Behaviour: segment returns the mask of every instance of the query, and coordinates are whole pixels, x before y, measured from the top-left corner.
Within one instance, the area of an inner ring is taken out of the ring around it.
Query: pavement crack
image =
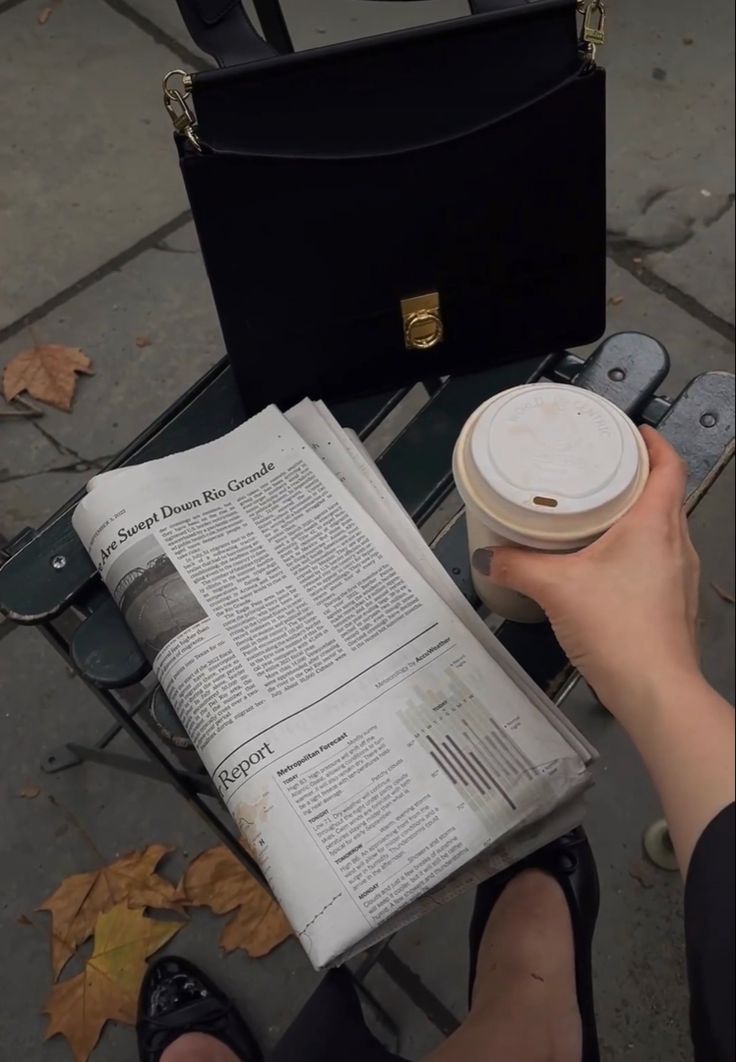
[[[117,272],[144,252],[149,250],[172,233],[178,231],[191,221],[191,211],[187,209],[153,231],[87,274],[6,326],[0,329],[0,344],[52,312],[58,307],[84,292],[99,281],[112,273]]]
[[[75,458],[77,462],[86,463],[86,459],[79,453],[71,447],[57,439],[38,422],[32,422],[32,426],[56,449],[59,454]]]
[[[613,262],[655,293],[662,296],[691,316],[732,343],[736,342],[736,329],[732,323],[714,313],[697,300],[672,284],[663,280],[652,270],[642,263],[638,253],[639,249],[624,241],[608,241],[608,254]]]
[[[93,467],[85,462],[78,461],[69,464],[45,468],[33,472],[4,475],[0,475],[0,485],[13,482],[34,478],[43,475],[73,472],[84,472],[91,471]]]
[[[31,472],[21,473],[10,473],[4,469],[0,469],[0,485],[12,482],[29,479],[45,475],[60,473],[79,473],[98,472],[105,468],[114,455],[105,455],[95,458],[86,458],[75,455],[75,459],[66,464],[47,467]]]
[[[732,209],[736,200],[736,196],[734,193],[730,193],[727,200],[719,210],[715,212],[712,217],[704,221],[704,227],[706,228],[710,227],[721,219]]]
[[[660,187],[662,188],[651,189],[643,198],[641,202],[641,214],[645,214],[654,204],[669,194],[673,190],[667,187]]]

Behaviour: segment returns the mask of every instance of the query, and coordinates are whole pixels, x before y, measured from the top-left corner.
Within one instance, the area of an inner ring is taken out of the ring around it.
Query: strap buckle
[[[187,101],[191,96],[192,77],[187,72],[178,69],[168,72],[165,76],[162,84],[164,105],[176,132],[186,136],[193,148],[200,154],[202,149],[196,130],[197,123],[195,115]],[[181,87],[172,87],[170,83],[175,78],[181,78]]]

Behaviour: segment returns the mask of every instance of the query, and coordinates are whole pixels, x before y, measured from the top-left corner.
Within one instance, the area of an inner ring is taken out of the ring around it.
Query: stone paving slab
[[[712,312],[732,324],[736,323],[736,308],[734,293],[733,260],[736,235],[734,222],[735,212],[733,207],[710,226],[697,232],[685,243],[671,251],[654,253],[646,256],[646,263],[659,276],[671,283],[706,307]]]
[[[690,186],[707,189],[716,194],[734,192],[733,117],[734,75],[733,61],[734,5],[721,1],[697,8],[683,0],[650,0],[645,5],[635,0],[620,0],[608,10],[606,46],[600,51],[600,60],[608,73],[608,109],[607,118],[609,162],[608,208],[610,229],[623,233],[641,213],[641,197],[652,192]]]
[[[59,509],[85,485],[93,472],[54,471],[0,482],[0,529],[8,541],[26,527],[37,528]]]
[[[4,175],[0,195],[0,277],[0,329],[94,270],[181,212],[187,205],[170,136],[170,123],[159,100],[161,74],[180,61],[103,3],[72,3],[57,5],[45,26],[37,23],[39,4],[26,0],[0,14],[0,171]]]
[[[0,422],[0,528],[7,537],[25,523],[38,524],[83,483],[96,466],[118,453],[223,355],[222,341],[193,226],[189,223],[115,272],[111,273],[37,322],[37,330],[47,341],[81,346],[93,361],[94,375],[80,377],[72,413],[66,413],[47,407],[38,422]],[[25,332],[0,343],[0,366],[29,344]],[[61,480],[59,472],[39,483],[24,477],[56,468],[74,469],[76,461],[84,474]]]
[[[609,259],[607,286],[608,292],[607,323],[606,334],[627,331],[639,331],[655,337],[668,349],[671,360],[670,374],[660,390],[674,397],[694,376],[707,371],[734,371],[734,347],[732,342],[645,285],[630,272]],[[578,349],[577,353],[587,354],[598,344],[594,343]]]
[[[35,419],[14,418],[0,418],[0,486],[6,480],[12,477],[33,475],[52,469],[70,466],[70,455],[59,448],[40,430]],[[41,411],[45,408],[39,403],[32,403]],[[0,516],[0,528],[4,524]],[[43,417],[37,419],[43,421]]]
[[[74,449],[91,461],[116,454],[223,355],[223,346],[210,291],[191,225],[176,236],[171,236],[56,309],[37,323],[37,330],[50,341],[81,346],[93,362],[94,375],[80,379],[72,414],[49,408],[43,419],[43,428],[59,442]],[[0,361],[4,361],[17,348],[17,340],[9,340],[0,347]]]

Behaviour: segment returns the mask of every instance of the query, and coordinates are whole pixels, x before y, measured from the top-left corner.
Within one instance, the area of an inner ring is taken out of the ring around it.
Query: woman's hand
[[[565,652],[596,692],[601,701],[617,716],[644,704],[650,691],[663,677],[691,676],[699,672],[696,638],[699,562],[689,537],[683,505],[686,479],[684,464],[673,449],[654,429],[642,428],[652,467],[646,489],[632,509],[594,544],[575,554],[556,555],[516,548],[477,550],[472,562],[498,584],[518,591],[536,600],[545,611]]]

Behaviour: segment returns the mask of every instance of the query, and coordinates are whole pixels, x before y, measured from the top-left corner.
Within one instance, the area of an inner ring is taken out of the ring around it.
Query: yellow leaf
[[[69,1043],[76,1062],[85,1062],[98,1041],[106,1021],[112,1020],[135,1025],[138,993],[146,968],[146,959],[174,937],[182,925],[155,921],[145,916],[142,911],[119,904],[96,919],[94,950],[83,971],[74,977],[54,985],[43,1009],[50,1019],[44,1039],[63,1034]]]
[[[162,845],[151,845],[144,849],[127,854],[108,866],[95,871],[70,876],[38,908],[52,913],[52,967],[54,978],[58,977],[64,966],[81,944],[91,936],[98,915],[123,902],[134,908],[148,907],[182,912],[184,897],[175,886],[155,873],[156,866],[172,848]]]
[[[92,374],[91,361],[79,348],[55,344],[46,344],[33,347],[16,355],[5,367],[3,378],[4,397],[8,402],[25,391],[38,400],[65,411],[70,411],[76,387],[76,373]]]
[[[227,952],[240,948],[253,958],[265,956],[291,935],[292,930],[283,912],[277,903],[225,846],[220,845],[207,850],[192,861],[183,878],[182,888],[188,902],[194,906],[208,906],[217,914],[236,912],[224,928],[220,937],[220,946]]]

